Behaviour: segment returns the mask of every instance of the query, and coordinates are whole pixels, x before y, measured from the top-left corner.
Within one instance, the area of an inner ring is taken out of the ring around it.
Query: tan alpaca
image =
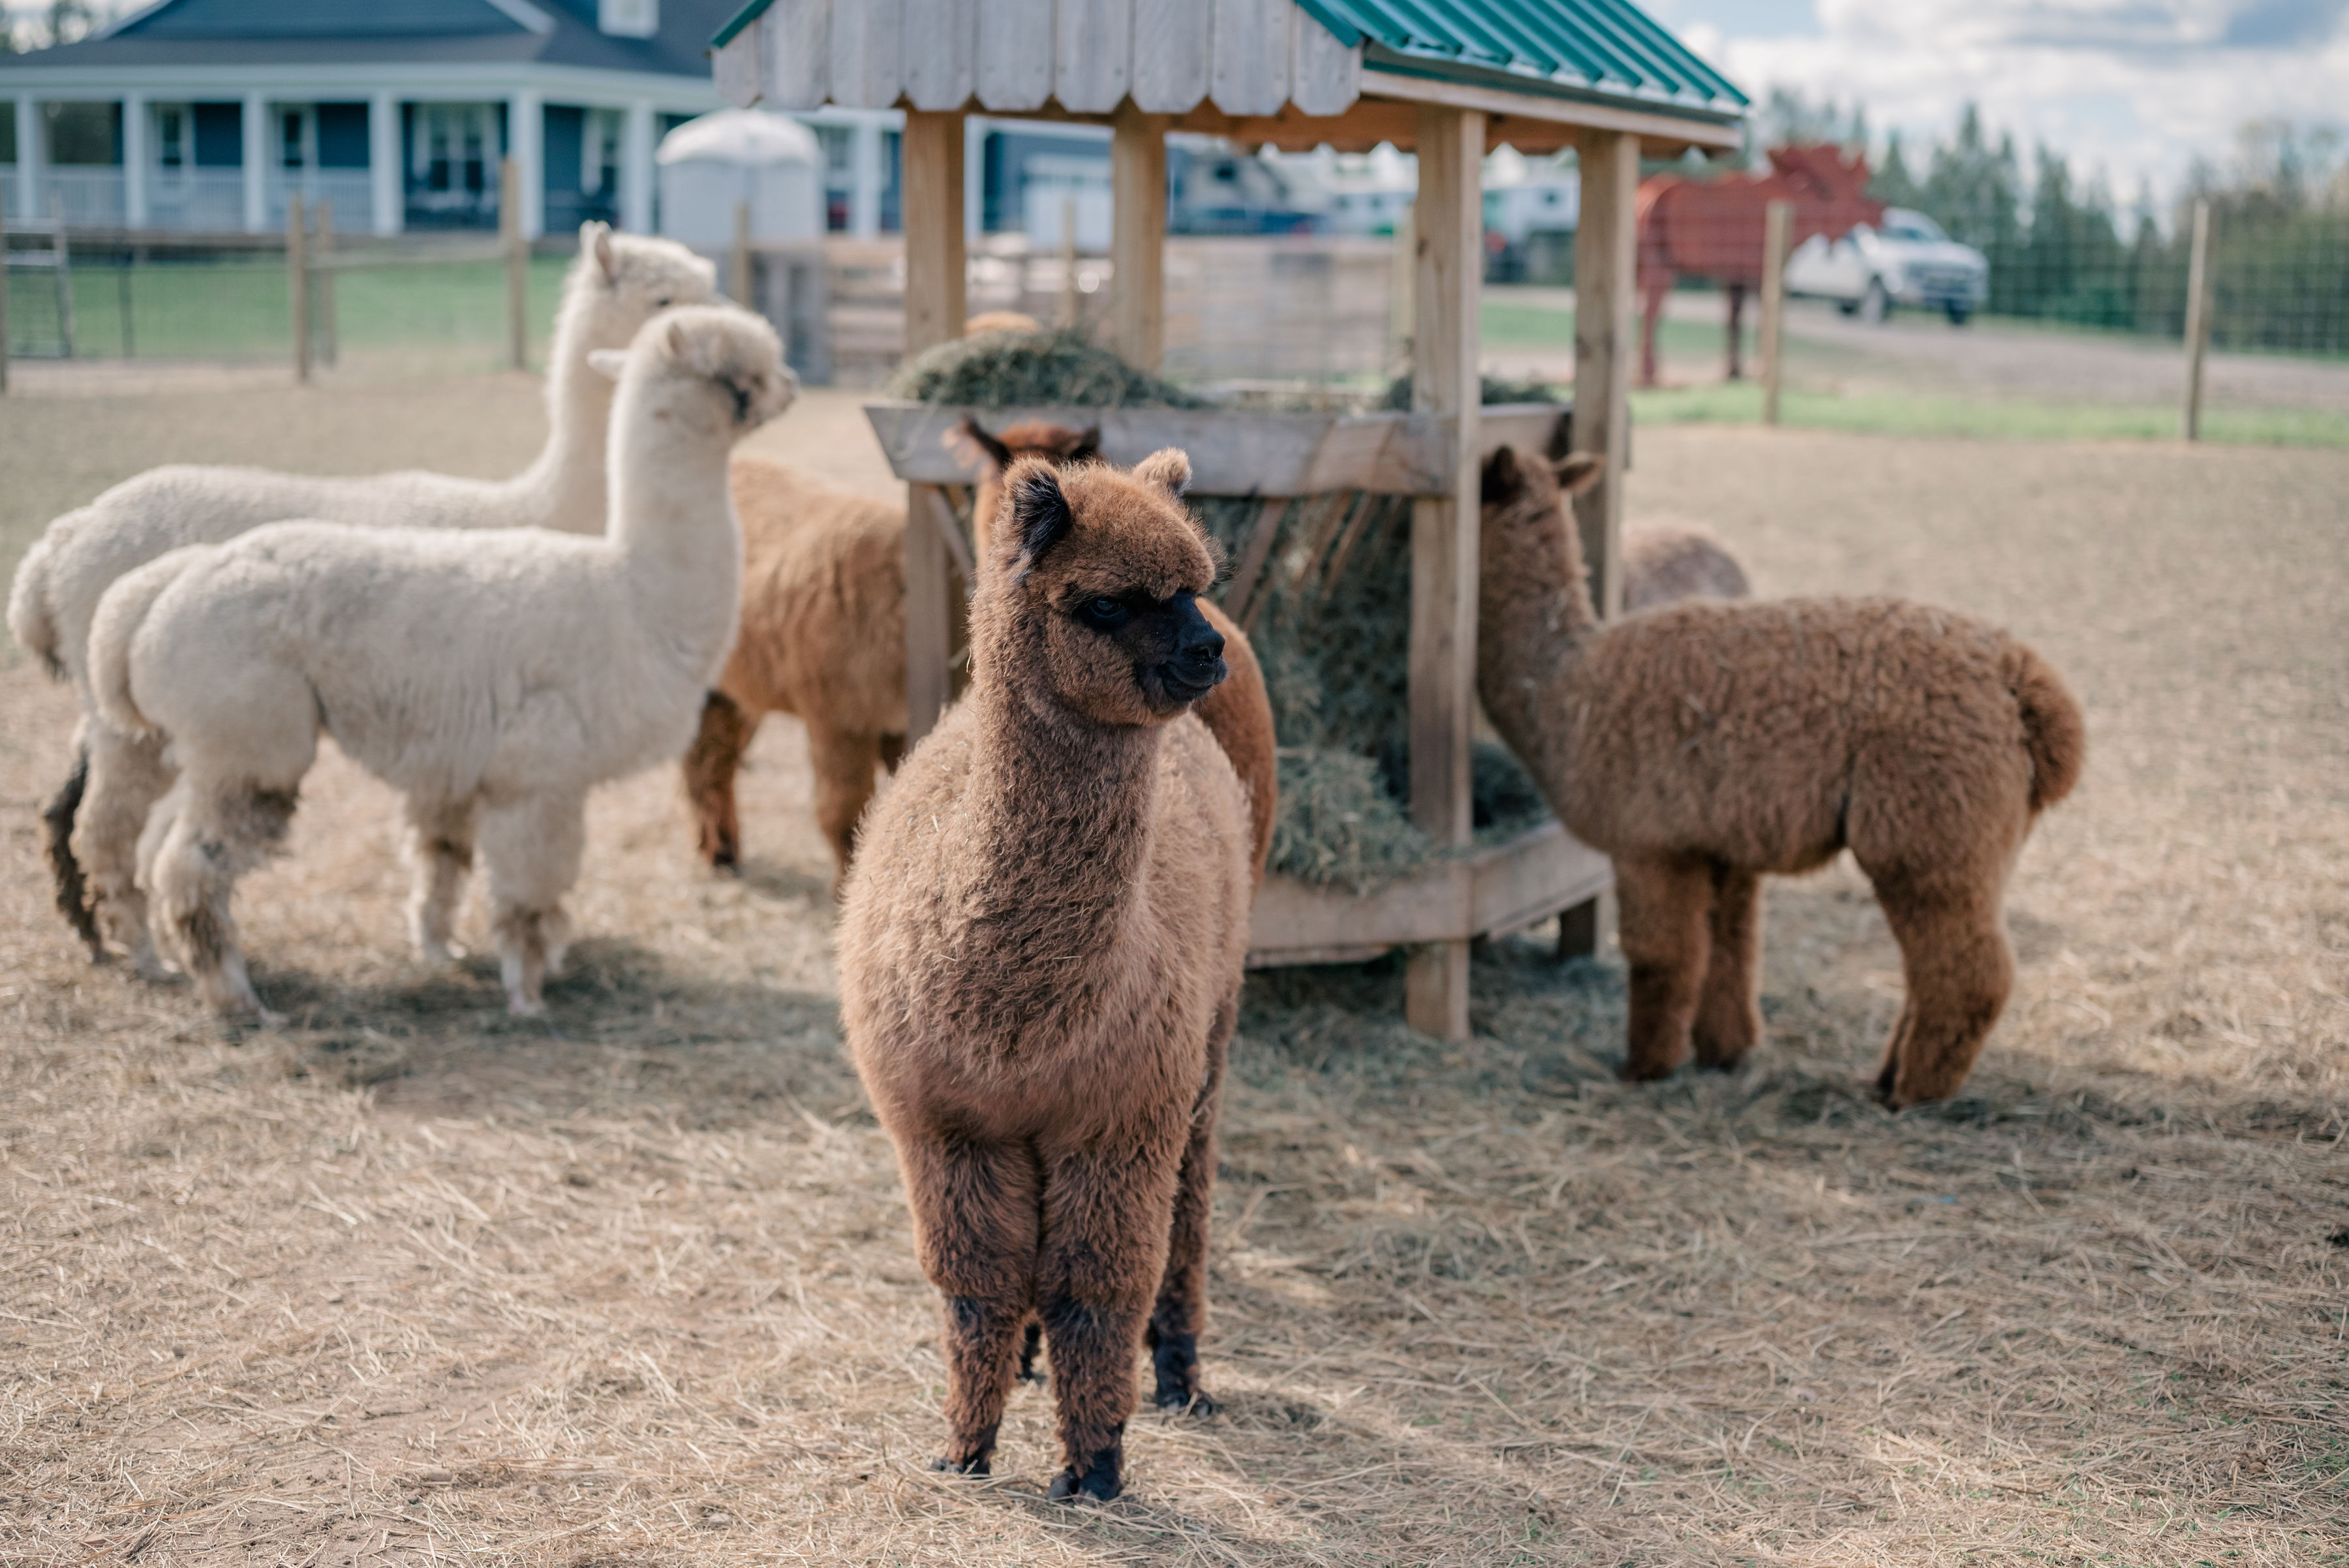
[[[613,412],[613,490],[608,533],[596,539],[533,527],[466,532],[297,522],[266,524],[222,544],[183,546],[124,576],[101,599],[91,634],[91,681],[106,719],[128,732],[166,742],[181,777],[141,836],[140,874],[180,957],[213,1007],[261,1017],[228,909],[237,877],[278,848],[322,731],[357,763],[403,794],[409,821],[441,867],[413,915],[420,945],[445,944],[457,886],[479,827],[509,1004],[517,1014],[542,1012],[542,981],[558,968],[567,929],[561,902],[578,875],[589,789],[678,753],[734,632],[741,547],[727,490],[726,456],[738,439],[786,407],[794,390],[775,335],[763,320],[730,307],[696,306],[656,316],[625,355],[597,356],[620,375]]]
[[[1894,1108],[1949,1096],[1963,1082],[2012,988],[2013,964],[2001,912],[2004,881],[2036,815],[2069,793],[2085,758],[2082,716],[2056,673],[2030,649],[1997,629],[1952,613],[1889,598],[1684,603],[1598,627],[1557,481],[1579,490],[1596,479],[1600,459],[1578,454],[1552,469],[1505,448],[1485,465],[1477,685],[1486,711],[1571,832],[1614,859],[1631,1008],[1625,1077],[1661,1078],[1693,1052],[1701,1066],[1731,1068],[1759,1039],[1760,877],[1812,870],[1847,846],[1872,884],[1902,951],[1908,995],[1877,1080]]]
[[[290,474],[249,468],[173,464],[148,471],[110,488],[87,505],[52,522],[17,568],[7,617],[19,643],[78,689],[84,715],[74,769],[45,814],[58,906],[98,962],[108,958],[108,937],[123,946],[142,975],[161,976],[134,872],[136,845],[153,802],[170,788],[172,774],[159,747],[104,724],[89,686],[88,643],[98,600],[121,576],[180,545],[224,541],[260,524],[295,518],[412,527],[470,528],[535,526],[590,535],[602,532],[607,509],[605,439],[613,384],[589,364],[594,352],[622,350],[657,311],[709,299],[715,283],[712,265],[671,241],[616,234],[601,223],[584,223],[557,314],[545,389],[549,437],[536,460],[519,476],[489,482],[416,470],[357,477]],[[420,891],[437,870],[429,844],[411,834],[409,848]]]
[[[769,711],[792,712],[806,724],[818,822],[833,851],[836,884],[851,865],[857,826],[875,787],[875,764],[895,770],[905,732],[903,506],[830,487],[782,464],[740,458],[733,464],[733,493],[744,531],[746,559],[740,634],[683,764],[685,787],[698,820],[699,853],[715,868],[738,865],[740,830],[734,780],[758,726]],[[1229,677],[1195,705],[1248,787],[1258,873],[1268,853],[1278,790],[1271,710],[1260,666],[1245,637],[1218,608],[1203,602],[1201,611],[1225,638]],[[967,421],[964,433],[984,454],[976,516],[991,517],[1002,471],[1019,455],[1035,455],[1061,467],[1096,458],[1098,434],[1036,421],[1010,427],[999,440]]]
[[[1135,1401],[1135,1353],[1152,1345],[1161,1407],[1204,1408],[1196,1366],[1219,1086],[1241,982],[1253,881],[1247,804],[1238,776],[1192,707],[1223,676],[1222,642],[1196,605],[1217,569],[1207,540],[1179,503],[1189,464],[1172,450],[1125,472],[1022,460],[1006,474],[1007,503],[972,604],[972,688],[912,754],[875,808],[849,883],[839,946],[843,1021],[859,1073],[899,1156],[924,1269],[946,1299],[948,1446],[938,1468],[987,1474],[1004,1405],[1038,1323],[1050,1351],[1063,1464],[1050,1495],[1112,1497],[1122,1489],[1122,1431]]]

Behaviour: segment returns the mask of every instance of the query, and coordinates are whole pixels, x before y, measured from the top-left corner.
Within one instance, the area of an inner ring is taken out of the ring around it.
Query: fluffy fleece
[[[1050,1494],[1112,1497],[1122,1489],[1122,1433],[1135,1399],[1135,1352],[1152,1345],[1161,1407],[1205,1408],[1197,1375],[1216,1104],[1243,971],[1252,885],[1247,805],[1238,776],[1191,706],[1222,676],[1221,640],[1196,608],[1217,567],[1206,537],[1179,503],[1188,462],[1170,450],[1125,472],[1022,460],[1005,476],[1009,500],[972,605],[973,685],[880,798],[848,885],[840,945],[843,1022],[860,1075],[898,1152],[924,1269],[945,1298],[948,1444],[939,1468],[986,1474],[1007,1397],[1040,1336],[1049,1346],[1063,1462]]]
[[[466,528],[537,526],[583,534],[600,533],[606,514],[605,446],[612,384],[588,364],[592,352],[623,349],[657,311],[712,297],[714,268],[673,242],[619,234],[592,222],[584,226],[556,319],[546,391],[550,434],[538,458],[519,476],[490,483],[414,470],[357,478],[298,475],[246,468],[174,465],[151,470],[115,486],[84,507],[53,522],[19,566],[11,591],[8,623],[20,644],[79,690],[84,713],[75,771],[47,813],[59,908],[99,961],[111,936],[149,975],[160,972],[148,933],[144,899],[133,878],[135,846],[150,805],[171,784],[158,747],[98,722],[88,677],[88,630],[100,597],[120,576],[179,545],[224,541],[263,524],[297,517],[406,527]]]
[[[1557,470],[1503,448],[1484,468],[1478,682],[1485,710],[1571,832],[1613,858],[1620,903],[1620,942],[1630,971],[1627,1079],[1663,1077],[1693,1052],[1706,1067],[1733,1067],[1759,1038],[1760,877],[1814,869],[1847,846],[1869,878],[1902,951],[1908,995],[1877,1080],[1893,1107],[1949,1096],[1963,1082],[2010,992],[2013,968],[2001,911],[2004,880],[2037,814],[2069,793],[2085,759],[2083,718],[2057,674],[2029,648],[1997,629],[1946,611],[1891,599],[1688,602],[1598,625],[1558,484],[1595,481],[1599,459],[1569,456]]]
[[[703,306],[663,314],[646,325],[626,355],[597,358],[618,373],[608,531],[597,539],[526,528],[454,534],[305,521],[265,525],[222,545],[182,547],[125,576],[102,599],[92,635],[91,680],[106,720],[131,733],[165,737],[180,775],[140,844],[140,874],[180,957],[213,1006],[229,1014],[260,1015],[228,912],[234,880],[279,845],[321,732],[405,795],[408,819],[428,858],[414,912],[416,940],[429,957],[444,957],[456,894],[477,837],[489,867],[492,914],[512,1010],[534,1013],[565,940],[561,899],[577,877],[588,789],[678,753],[734,632],[741,546],[726,485],[728,450],[789,403],[794,386],[771,327],[741,311]]]

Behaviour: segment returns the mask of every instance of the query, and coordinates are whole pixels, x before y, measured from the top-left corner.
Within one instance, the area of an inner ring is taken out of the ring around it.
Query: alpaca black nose
[[[1177,648],[1177,660],[1192,668],[1204,670],[1220,661],[1226,646],[1226,639],[1201,617],[1195,626],[1185,628]]]

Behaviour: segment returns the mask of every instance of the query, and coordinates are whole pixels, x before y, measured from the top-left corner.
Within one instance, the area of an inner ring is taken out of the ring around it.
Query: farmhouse
[[[522,165],[522,232],[532,237],[597,218],[641,232],[654,228],[656,141],[673,125],[720,106],[709,80],[706,42],[732,7],[725,0],[160,0],[81,42],[0,59],[0,183],[8,221],[141,232],[278,232],[290,197],[331,208],[338,230],[380,234],[497,226],[500,158],[511,155]]]

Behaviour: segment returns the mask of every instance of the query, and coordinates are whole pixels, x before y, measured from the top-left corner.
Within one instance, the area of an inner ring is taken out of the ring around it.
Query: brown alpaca
[[[880,1120],[896,1145],[924,1270],[945,1298],[948,1446],[937,1468],[987,1474],[1006,1400],[1040,1330],[1049,1348],[1064,1463],[1050,1495],[1117,1496],[1139,1347],[1153,1347],[1159,1406],[1206,1410],[1196,1367],[1220,1083],[1243,973],[1252,884],[1247,808],[1239,777],[1192,706],[1223,677],[1222,643],[1196,603],[1217,570],[1207,539],[1180,504],[1188,461],[1169,450],[1126,472],[1023,459],[1005,475],[1009,502],[972,602],[970,691],[916,750],[877,806],[849,882],[838,950],[848,1045]]]
[[[1219,607],[1202,599],[1198,608],[1226,641],[1226,679],[1195,704],[1194,711],[1218,741],[1248,792],[1257,875],[1260,882],[1268,855],[1278,805],[1277,742],[1268,691],[1259,661],[1244,632]],[[1099,457],[1099,426],[1081,431],[1042,421],[1020,421],[992,434],[972,420],[965,419],[960,433],[983,453],[981,476],[974,495],[973,519],[978,558],[989,555],[991,524],[1000,503],[1002,475],[1019,456],[1036,456],[1061,469]]]
[[[1893,1108],[1948,1096],[1962,1083],[2010,992],[2013,969],[2000,908],[2006,876],[2037,814],[2069,793],[2085,758],[2082,715],[2056,673],[2026,645],[1968,618],[1891,598],[1682,603],[1599,627],[1558,481],[1578,491],[1596,479],[1600,459],[1578,454],[1551,468],[1504,448],[1484,468],[1478,686],[1485,710],[1571,832],[1614,859],[1630,991],[1627,1080],[1664,1077],[1693,1051],[1700,1066],[1730,1069],[1757,1041],[1761,876],[1813,870],[1847,846],[1872,884],[1902,952],[1908,995],[1876,1083]]]
[[[1662,523],[1625,528],[1623,537],[1623,612],[1629,613],[1692,597],[1745,598],[1751,597],[1751,587],[1741,565],[1718,538],[1697,525]]]
[[[817,819],[842,872],[850,861],[858,821],[874,791],[876,765],[895,766],[905,732],[904,505],[834,488],[784,464],[738,458],[731,466],[731,492],[745,541],[740,630],[682,765],[686,789],[698,818],[700,854],[713,867],[733,867],[740,852],[735,776],[761,719],[772,711],[796,714],[806,724]]]

